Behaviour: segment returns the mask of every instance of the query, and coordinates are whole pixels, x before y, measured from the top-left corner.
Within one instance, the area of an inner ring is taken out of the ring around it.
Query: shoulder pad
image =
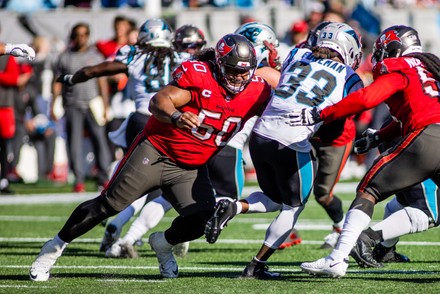
[[[174,81],[178,83],[181,87],[185,88],[190,87],[196,87],[203,84],[208,80],[207,77],[212,77],[212,71],[210,66],[208,62],[192,61],[184,61],[173,73]]]
[[[411,57],[400,57],[398,58],[387,58],[382,61],[374,66],[373,71],[374,76],[376,77],[381,75],[399,71],[402,71],[417,66],[422,65],[421,61],[419,59]]]
[[[137,47],[132,45],[123,45],[117,52],[115,58],[116,61],[124,61],[122,60],[132,59],[134,55],[135,55],[137,51]],[[130,63],[128,62],[127,62],[125,63]]]

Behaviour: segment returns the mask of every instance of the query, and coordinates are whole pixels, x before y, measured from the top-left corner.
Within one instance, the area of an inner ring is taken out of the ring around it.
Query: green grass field
[[[440,293],[440,230],[436,229],[402,238],[397,250],[411,257],[411,262],[406,264],[388,264],[382,269],[362,269],[351,259],[347,275],[341,279],[315,278],[301,272],[299,266],[300,262],[314,260],[326,255],[329,251],[318,249],[325,235],[329,233],[330,221],[316,201],[312,198],[299,219],[298,228],[303,241],[300,245],[278,251],[271,257],[269,265],[271,270],[283,273],[282,279],[274,281],[244,280],[237,278],[245,266],[260,248],[265,232],[265,228],[276,214],[239,215],[231,221],[220,237],[216,244],[209,244],[202,238],[191,243],[188,255],[182,258],[177,258],[180,270],[179,279],[161,279],[155,256],[147,243],[138,248],[140,257],[135,259],[107,259],[98,249],[104,230],[102,226],[96,227],[85,235],[70,244],[51,272],[52,276],[48,282],[31,282],[28,277],[28,269],[44,242],[54,236],[59,230],[78,202],[70,203],[36,203],[29,198],[26,204],[1,204],[4,196],[0,196],[0,293],[170,293],[370,293]],[[176,213],[170,212],[160,224],[150,232],[167,229]],[[376,208],[373,221],[380,220],[385,205],[379,204]],[[344,200],[344,208],[347,209],[354,194],[340,194]],[[19,199],[25,196],[12,196]],[[61,194],[56,197],[68,197]],[[126,224],[124,232],[129,228]]]

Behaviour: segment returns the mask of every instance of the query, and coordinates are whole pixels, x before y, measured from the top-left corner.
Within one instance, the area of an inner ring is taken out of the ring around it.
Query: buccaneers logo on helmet
[[[400,37],[398,36],[396,31],[395,30],[391,30],[385,33],[385,34],[381,36],[381,43],[382,43],[384,47],[386,47],[392,42],[396,41],[400,43],[401,44],[402,42]]]
[[[217,50],[221,55],[222,56],[226,55],[234,48],[230,46],[223,40],[221,40],[217,47]]]

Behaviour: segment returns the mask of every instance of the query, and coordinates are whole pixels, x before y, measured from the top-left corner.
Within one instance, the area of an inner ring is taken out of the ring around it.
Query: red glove
[[[266,47],[269,51],[269,55],[268,62],[271,67],[279,71],[281,68],[280,55],[279,57],[278,52],[274,45],[270,43],[267,40],[263,42]]]

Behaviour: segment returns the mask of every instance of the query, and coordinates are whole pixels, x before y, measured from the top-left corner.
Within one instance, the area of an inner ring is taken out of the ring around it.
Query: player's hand
[[[34,59],[36,54],[33,48],[26,44],[9,44],[9,43],[5,45],[5,53],[17,57],[25,57],[29,59],[30,61]]]
[[[199,127],[200,125],[199,119],[197,115],[191,112],[183,112],[180,116],[176,121],[176,126],[180,128],[185,128],[191,130],[191,129]]]
[[[359,139],[355,141],[354,153],[358,154],[362,154],[367,152],[371,149],[377,147],[381,142],[378,133],[378,131],[374,129],[369,128],[362,133],[362,138]]]
[[[72,81],[73,75],[71,74],[61,74],[58,78],[57,76],[56,82],[59,82],[65,84],[70,85],[70,86],[74,84]]]
[[[269,52],[268,62],[271,67],[279,71],[281,68],[280,56],[279,55],[277,50],[274,45],[270,43],[267,40],[263,42]]]
[[[287,114],[287,119],[289,119],[285,122],[291,126],[308,126],[316,124],[320,122],[321,122],[320,114],[320,110],[318,108],[314,107],[312,108],[306,108],[293,110],[293,111]]]

